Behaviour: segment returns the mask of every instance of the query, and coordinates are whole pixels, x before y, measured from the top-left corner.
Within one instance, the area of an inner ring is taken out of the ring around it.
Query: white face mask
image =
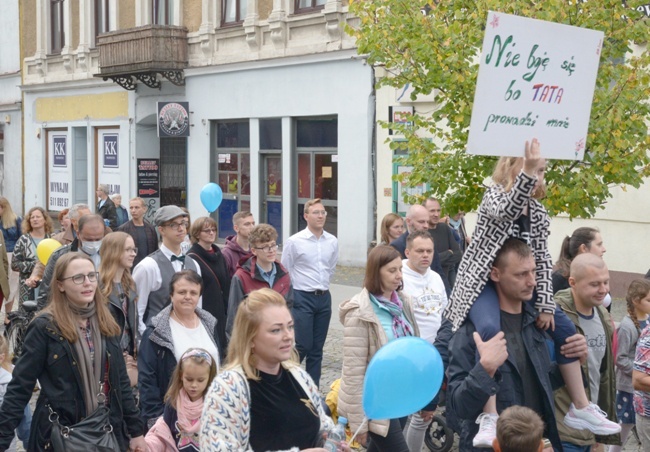
[[[81,247],[82,251],[91,256],[98,253],[100,249],[102,243],[102,239],[98,241],[83,241]]]

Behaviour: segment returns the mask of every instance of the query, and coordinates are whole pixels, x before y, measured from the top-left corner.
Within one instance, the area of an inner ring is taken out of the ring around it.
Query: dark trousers
[[[391,419],[389,429],[386,438],[372,432],[369,432],[370,441],[367,452],[410,452],[403,433],[403,429],[406,424],[408,417],[396,419]]]
[[[332,311],[331,306],[331,295],[328,290],[319,295],[309,292],[294,290],[294,300],[293,311],[296,346],[301,361],[306,358],[306,370],[318,387],[320,379],[324,344],[327,336]]]

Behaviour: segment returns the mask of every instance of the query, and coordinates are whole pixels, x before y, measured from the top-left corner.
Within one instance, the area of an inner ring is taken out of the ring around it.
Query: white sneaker
[[[478,448],[492,448],[493,441],[496,437],[496,424],[499,416],[496,414],[482,413],[475,422],[479,425],[479,431],[473,439],[473,447]]]
[[[564,419],[565,425],[575,429],[586,429],[595,434],[602,435],[607,435],[619,433],[622,430],[620,425],[607,419],[607,414],[603,411],[595,404],[591,403],[583,409],[577,409],[572,403]]]

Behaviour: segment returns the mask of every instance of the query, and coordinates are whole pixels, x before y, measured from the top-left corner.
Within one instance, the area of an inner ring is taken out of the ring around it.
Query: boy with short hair
[[[497,422],[497,436],[493,442],[493,447],[496,452],[532,452],[536,451],[541,452],[544,450],[543,434],[544,430],[544,424],[538,414],[531,409],[523,406],[513,406],[508,408],[501,413]]]
[[[251,292],[263,288],[271,288],[285,297],[289,309],[293,304],[293,293],[291,281],[288,270],[277,260],[278,243],[277,245],[278,234],[275,228],[268,224],[260,224],[252,228],[248,237],[250,244],[251,257],[239,264],[232,278],[229,296],[226,326],[226,333],[229,338],[240,302]]]

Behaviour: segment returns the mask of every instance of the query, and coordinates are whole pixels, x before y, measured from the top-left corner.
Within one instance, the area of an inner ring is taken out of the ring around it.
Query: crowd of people
[[[187,451],[293,450],[321,451],[334,425],[320,385],[323,350],[332,314],[330,283],[338,261],[338,240],[324,229],[328,212],[318,198],[304,204],[306,228],[287,239],[280,256],[277,231],[269,224],[256,224],[251,212],[237,212],[233,218],[234,233],[222,248],[216,245],[218,223],[208,216],[190,220],[187,210],[171,204],[157,209],[152,224],[144,220],[145,204],[141,198],[130,199],[128,213],[118,193],[111,196],[106,185],[97,186],[98,205],[75,204],[59,218],[62,230],[55,232],[47,211],[34,206],[20,219],[5,198],[0,198],[0,293],[8,314],[14,302],[38,301],[38,313],[28,327],[20,357],[13,361],[8,342],[0,337],[0,450],[8,450],[20,439],[27,450],[58,450],[71,432],[84,430],[91,419],[108,424],[100,431],[113,438],[114,450]],[[363,407],[364,378],[373,356],[389,341],[418,335],[437,348],[445,364],[447,421],[460,437],[460,450],[533,451],[590,451],[599,442],[618,452],[635,424],[645,450],[650,450],[650,289],[650,280],[638,279],[628,287],[627,313],[617,330],[610,316],[609,271],[603,259],[603,238],[598,230],[582,226],[563,241],[560,257],[554,266],[548,248],[550,218],[539,201],[546,195],[544,181],[545,162],[537,139],[525,144],[525,158],[501,157],[479,208],[475,231],[466,230],[463,211],[443,217],[441,202],[433,197],[410,207],[404,218],[392,213],[381,220],[379,244],[369,250],[361,292],[340,304],[338,317],[343,327],[343,360],[335,412],[349,421],[349,430],[368,451],[421,452],[427,430],[439,402],[440,394],[406,418],[366,419]],[[52,237],[62,244],[43,265],[37,257],[40,241]],[[28,404],[35,390],[39,394],[33,414]],[[349,452],[348,442],[340,441],[336,450]]]

